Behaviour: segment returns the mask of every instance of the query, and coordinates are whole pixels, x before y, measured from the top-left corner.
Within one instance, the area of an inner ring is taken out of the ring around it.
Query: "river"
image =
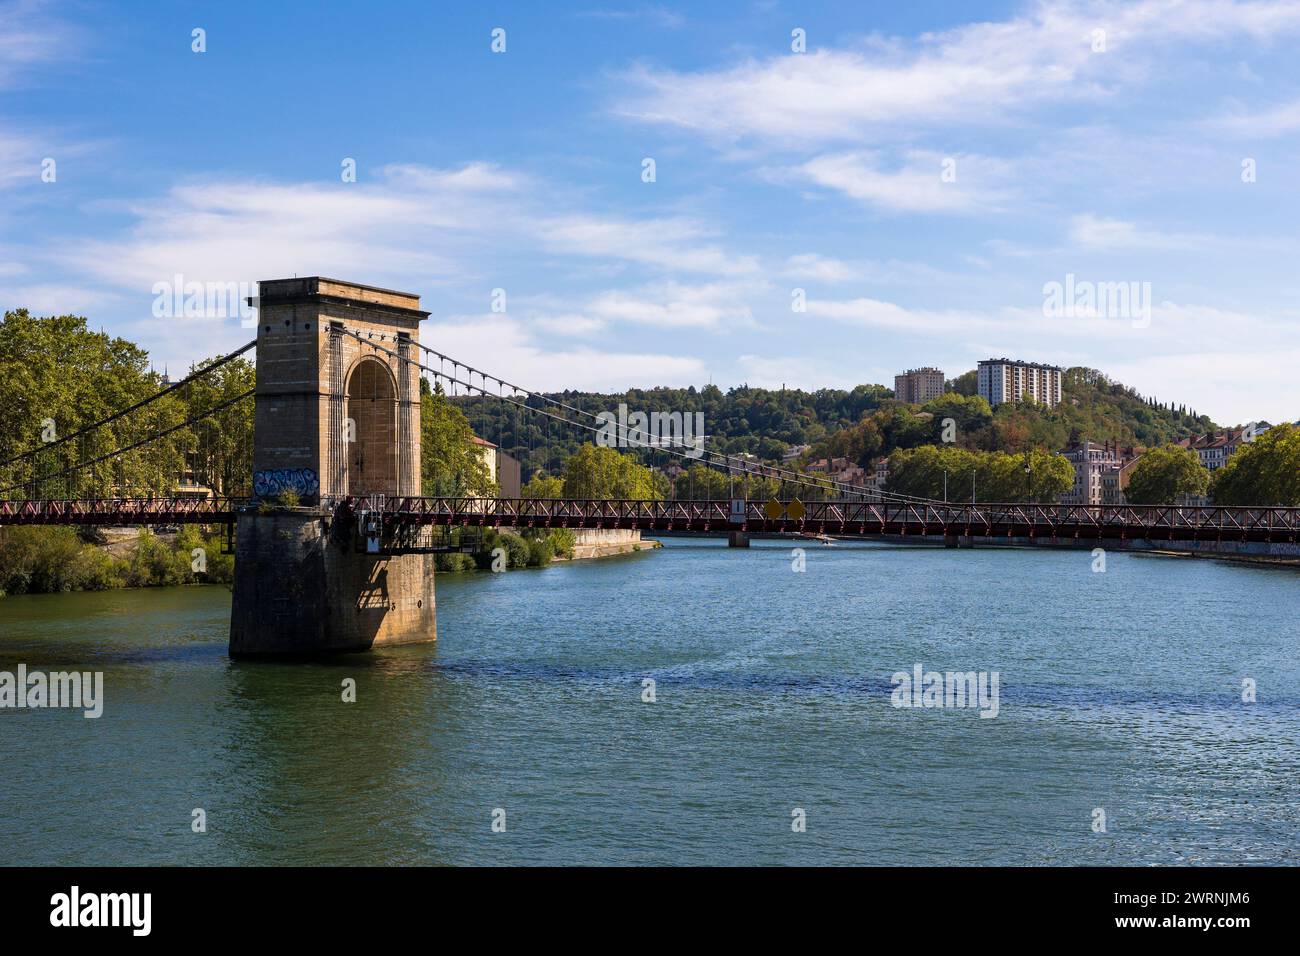
[[[0,710],[3,864],[1295,864],[1300,853],[1300,571],[1112,552],[1100,574],[1089,551],[951,550],[867,544],[807,547],[805,572],[794,572],[790,545],[766,541],[738,551],[712,540],[670,539],[663,550],[534,570],[438,577],[439,642],[305,664],[231,662],[226,655],[230,592],[206,587],[0,598],[0,669],[103,671],[104,715],[86,720],[78,710]],[[998,716],[983,719],[977,710],[893,707],[891,674],[924,670],[999,672]],[[356,680],[356,703],[342,701],[345,679]],[[1255,681],[1257,700],[1243,703],[1243,679]],[[207,832],[193,832],[194,809],[204,810]]]

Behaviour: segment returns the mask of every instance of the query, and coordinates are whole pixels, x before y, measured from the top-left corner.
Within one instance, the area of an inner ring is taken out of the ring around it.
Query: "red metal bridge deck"
[[[713,532],[782,532],[841,536],[928,535],[1095,540],[1205,541],[1300,542],[1300,508],[1243,507],[1105,506],[1011,503],[958,504],[875,501],[814,501],[805,503],[802,518],[767,518],[763,501],[748,501],[734,510],[732,501],[672,501],[396,497],[347,499],[348,511],[378,513],[386,527],[418,525]],[[241,512],[258,509],[259,503],[246,499],[147,498],[131,499],[0,501],[0,525],[110,525],[232,524]]]

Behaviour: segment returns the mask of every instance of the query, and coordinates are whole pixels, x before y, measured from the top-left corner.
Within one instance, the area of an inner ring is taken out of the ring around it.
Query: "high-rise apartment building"
[[[945,393],[945,379],[942,371],[932,366],[909,370],[903,374],[895,375],[894,395],[898,400],[919,405]]]
[[[984,397],[992,407],[1004,402],[1018,402],[1030,399],[1052,408],[1061,402],[1062,371],[1060,367],[999,358],[980,361],[977,369],[978,394]]]

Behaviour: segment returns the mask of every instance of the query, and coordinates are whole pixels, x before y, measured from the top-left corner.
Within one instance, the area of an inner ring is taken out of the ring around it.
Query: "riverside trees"
[[[1125,493],[1126,500],[1133,504],[1174,504],[1183,496],[1200,496],[1206,493],[1211,476],[1195,452],[1187,448],[1170,444],[1145,452],[1135,465]]]
[[[1293,507],[1300,506],[1300,428],[1286,424],[1271,428],[1253,441],[1243,444],[1215,474],[1212,487],[1215,503],[1222,505],[1267,505]]]
[[[1063,456],[1036,449],[1020,454],[975,451],[954,447],[926,446],[894,452],[889,459],[888,492],[933,499],[943,498],[946,471],[948,499],[952,501],[970,501],[973,483],[976,501],[1015,502],[1053,502],[1073,485],[1074,469]]]

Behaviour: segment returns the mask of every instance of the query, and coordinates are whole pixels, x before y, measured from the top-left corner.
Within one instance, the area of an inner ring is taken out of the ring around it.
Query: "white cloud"
[[[1256,112],[1241,112],[1208,120],[1201,125],[1209,131],[1248,139],[1275,138],[1300,129],[1300,98]]]
[[[1129,221],[1084,214],[1073,217],[1070,226],[1070,239],[1076,244],[1088,249],[1157,249],[1186,250],[1207,245],[1215,241],[1212,237],[1181,233],[1161,232]],[[1225,241],[1232,242],[1236,241],[1225,237]]]
[[[580,12],[575,15],[581,18],[614,21],[642,21],[652,23],[667,29],[677,29],[685,23],[685,18],[676,12],[661,6],[654,5],[621,10],[605,9],[594,9]]]
[[[16,85],[24,74],[29,73],[41,65],[56,62],[70,54],[78,45],[78,31],[49,14],[54,5],[42,0],[14,0],[0,4],[0,88]]]
[[[700,243],[711,231],[695,220],[605,218],[592,214],[557,217],[530,203],[530,180],[490,164],[474,163],[453,170],[403,165],[385,167],[355,183],[319,184],[218,181],[181,184],[161,196],[129,203],[126,210],[136,218],[125,234],[97,240],[70,241],[53,255],[64,266],[145,298],[154,284],[181,273],[189,281],[246,281],[299,274],[363,275],[376,284],[463,280],[513,256],[535,255],[538,245],[553,253],[630,263],[661,270],[732,275],[756,271],[755,258],[731,256],[717,245]]]
[[[839,191],[856,200],[884,210],[931,213],[948,212],[972,212],[996,207],[1009,196],[994,184],[1004,173],[1003,164],[985,157],[971,156],[943,157],[936,153],[913,151],[907,154],[904,164],[894,169],[882,169],[880,153],[868,151],[820,155],[796,168],[797,174],[821,186]],[[943,174],[948,170],[953,178],[946,182]]]
[[[857,277],[858,273],[854,266],[847,262],[813,253],[806,253],[789,256],[781,275],[791,278],[803,280],[816,280],[832,283],[849,281]]]
[[[670,281],[627,291],[620,290],[608,291],[594,297],[587,305],[587,311],[610,321],[630,322],[670,328],[694,327],[715,328],[728,320],[746,322],[753,320],[747,298],[756,290],[754,285],[722,282],[700,285],[691,285]]]
[[[609,324],[605,320],[582,314],[572,313],[555,315],[542,314],[529,316],[528,324],[555,334],[578,336],[587,336],[605,331]]]
[[[1053,0],[1032,5],[1026,13],[1006,21],[971,24],[911,40],[875,38],[855,49],[816,48],[807,54],[783,54],[714,71],[681,72],[640,67],[627,75],[630,90],[614,107],[616,112],[643,121],[677,126],[725,140],[752,139],[783,148],[808,149],[812,144],[839,141],[865,141],[870,133],[899,125],[913,132],[939,126],[959,128],[999,121],[1035,106],[1102,97],[1145,76],[1155,49],[1180,43],[1217,42],[1239,35],[1267,43],[1300,30],[1300,5],[1284,0],[1241,2],[1230,0],[1148,0],[1124,5]],[[1105,53],[1093,53],[1093,30],[1105,30]]]

